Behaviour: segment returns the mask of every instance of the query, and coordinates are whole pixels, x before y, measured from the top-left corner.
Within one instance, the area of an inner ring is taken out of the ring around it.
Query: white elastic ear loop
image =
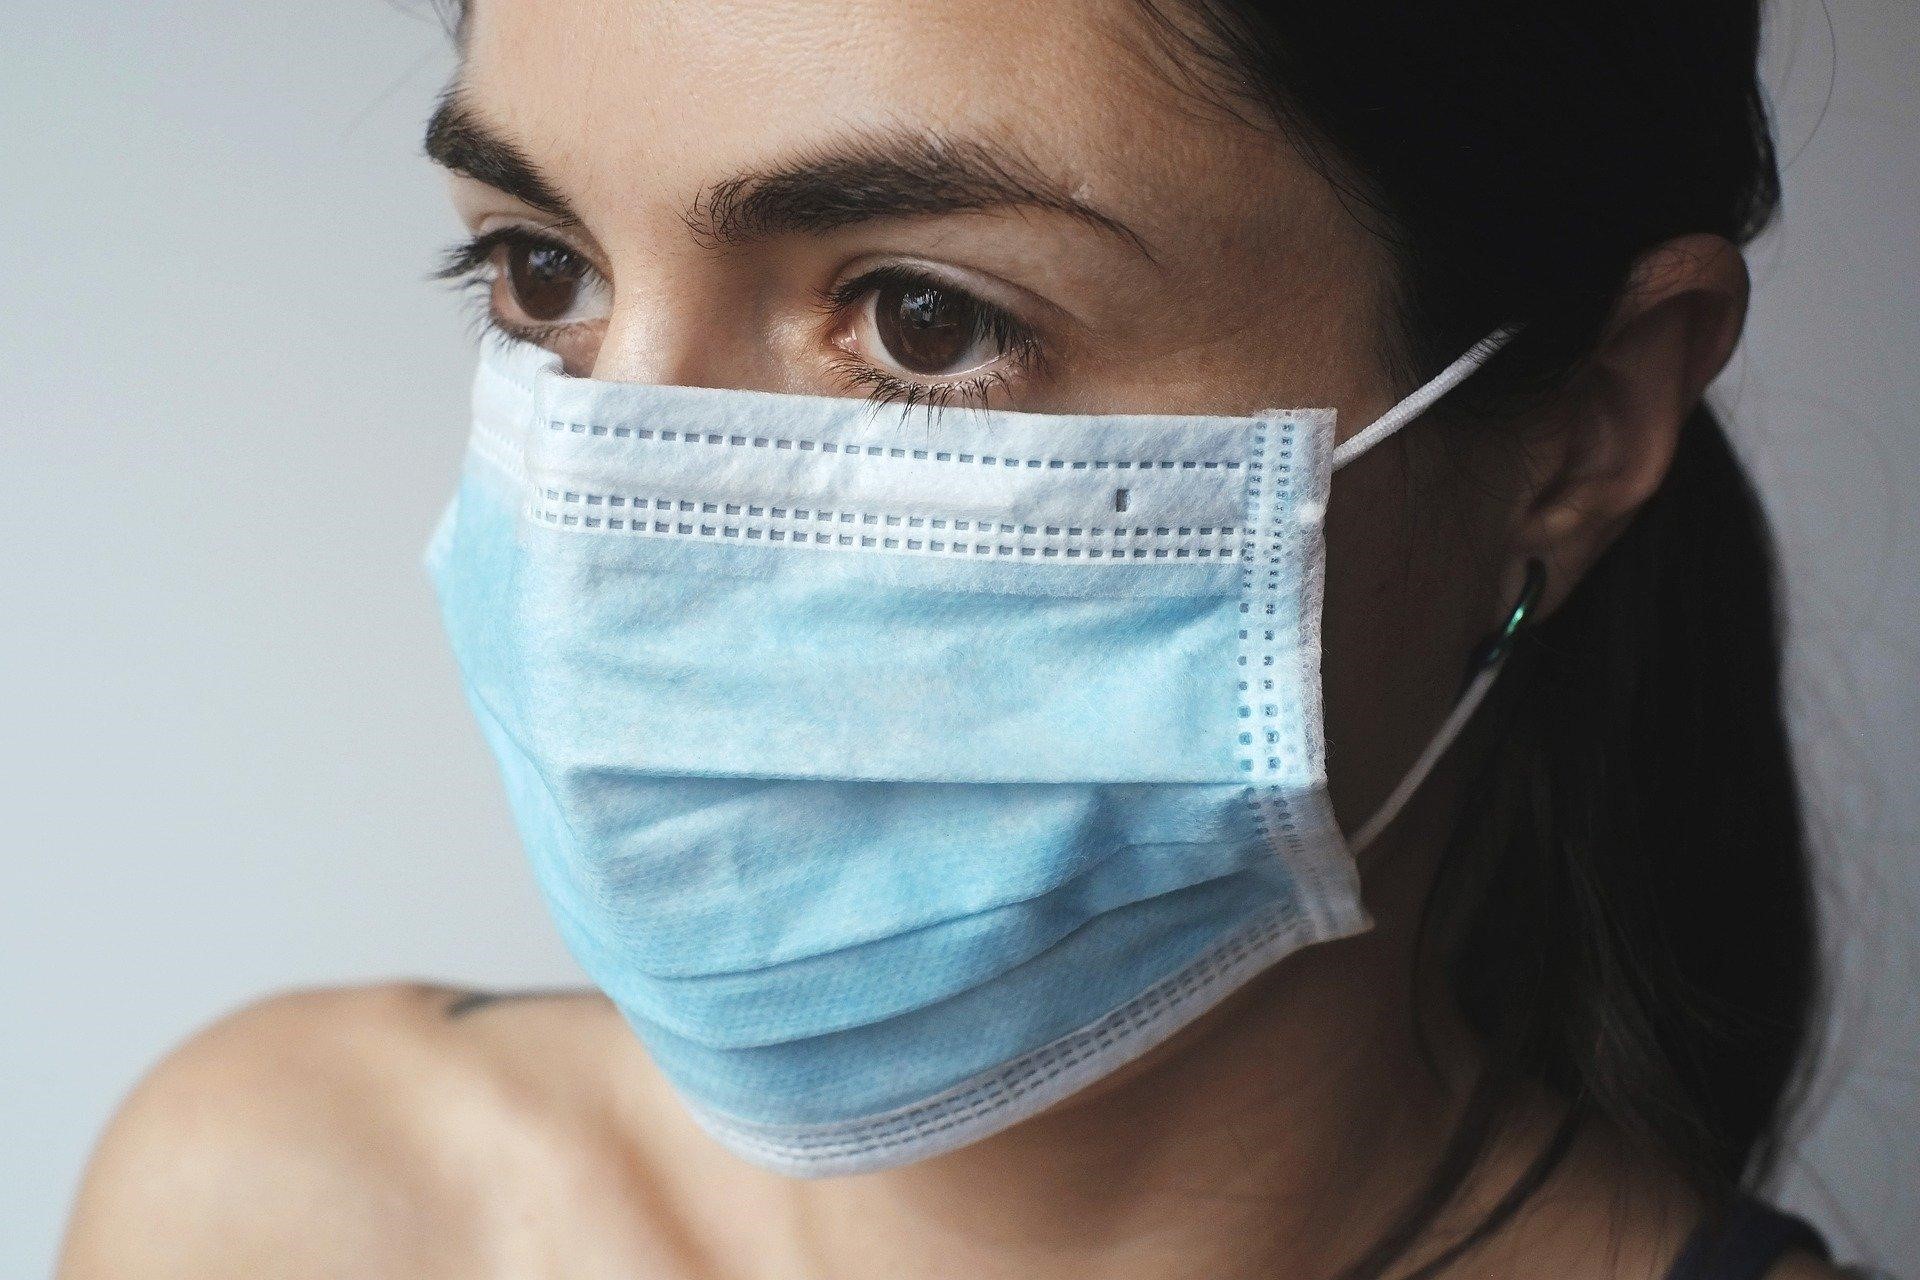
[[[1363,430],[1338,445],[1331,456],[1335,471],[1415,420],[1478,369],[1518,333],[1518,326],[1508,326],[1494,332]],[[1356,855],[1370,845],[1396,818],[1468,723],[1497,678],[1505,656],[1476,673],[1433,738],[1390,795],[1348,843],[1349,850]]]
[[[1467,724],[1493,685],[1504,663],[1504,658],[1487,666],[1476,674],[1464,690],[1447,718],[1394,790],[1358,832],[1348,840],[1349,850],[1357,856],[1386,829],[1410,800]]]
[[[1509,326],[1498,330],[1477,344],[1422,387],[1412,393],[1370,425],[1338,445],[1332,453],[1332,466],[1336,471],[1419,417],[1435,403],[1476,371],[1518,332],[1518,326]]]

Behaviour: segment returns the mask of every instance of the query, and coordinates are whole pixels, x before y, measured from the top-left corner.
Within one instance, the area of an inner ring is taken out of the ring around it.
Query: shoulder
[[[75,1205],[61,1275],[66,1280],[112,1275],[140,1280],[270,1274],[289,1277],[338,1274],[348,1248],[357,1275],[432,1274],[449,1265],[459,1272],[458,1245],[473,1197],[449,1171],[463,1167],[461,1147],[490,1143],[505,1158],[498,1136],[514,1130],[501,1119],[517,1110],[483,1050],[445,1012],[460,993],[418,983],[285,993],[253,1003],[210,1024],[163,1059],[129,1094],[99,1142]],[[409,1258],[434,1257],[434,1270],[406,1265]]]
[[[1557,1275],[1564,1280],[1667,1280],[1702,1224],[1706,1204],[1678,1169],[1604,1124],[1591,1121],[1583,1129],[1551,1174],[1506,1227],[1469,1255],[1459,1274],[1513,1276]],[[1559,1104],[1548,1102],[1521,1112],[1521,1142],[1491,1158],[1457,1231],[1485,1217],[1489,1207],[1519,1181],[1526,1169],[1551,1140]],[[1765,1272],[1765,1280],[1868,1280],[1804,1253],[1793,1253],[1777,1261]]]

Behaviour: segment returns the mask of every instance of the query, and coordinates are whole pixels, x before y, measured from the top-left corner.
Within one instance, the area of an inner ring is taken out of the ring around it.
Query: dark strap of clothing
[[[1666,1280],[1762,1280],[1776,1264],[1793,1251],[1806,1251],[1825,1261],[1830,1255],[1822,1236],[1804,1219],[1774,1208],[1757,1199],[1744,1196],[1734,1201],[1724,1213],[1710,1216],[1697,1227],[1685,1245]]]

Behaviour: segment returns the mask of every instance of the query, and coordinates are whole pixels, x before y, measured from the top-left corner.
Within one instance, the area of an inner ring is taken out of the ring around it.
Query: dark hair
[[[1714,1212],[1769,1173],[1804,1074],[1818,978],[1809,868],[1780,698],[1780,639],[1770,535],[1754,492],[1711,409],[1693,412],[1665,483],[1551,619],[1530,633],[1505,674],[1498,743],[1469,787],[1422,922],[1445,956],[1451,992],[1486,1046],[1488,1065],[1434,1174],[1349,1277],[1381,1276],[1434,1222],[1490,1147],[1525,1082],[1545,1082],[1567,1103],[1558,1131],[1492,1214],[1413,1276],[1433,1276],[1506,1222],[1555,1169],[1579,1132],[1597,1118],[1682,1172]],[[1139,1],[1205,84],[1271,114],[1393,253],[1398,283],[1386,360],[1411,387],[1498,326],[1519,322],[1523,334],[1462,388],[1468,412],[1493,417],[1562,387],[1591,351],[1642,255],[1677,235],[1706,231],[1745,244],[1772,218],[1779,201],[1777,162],[1758,75],[1759,0],[1631,0],[1605,5],[1529,0],[1457,0],[1444,4],[1234,0]]]
[[[1818,980],[1808,861],[1780,702],[1780,644],[1769,533],[1754,492],[1712,411],[1701,405],[1686,426],[1666,482],[1550,621],[1528,632],[1504,676],[1499,740],[1469,790],[1434,885],[1427,921],[1447,957],[1451,991],[1486,1046],[1488,1063],[1431,1178],[1348,1277],[1372,1280],[1407,1255],[1485,1157],[1526,1082],[1545,1082],[1567,1102],[1557,1133],[1491,1214],[1408,1280],[1435,1275],[1508,1221],[1596,1119],[1679,1168],[1714,1211],[1771,1172],[1785,1116],[1805,1069]],[[1757,75],[1759,0],[1627,0],[1605,5],[1533,0],[1367,3],[1363,0],[1135,0],[1191,67],[1281,124],[1394,254],[1398,285],[1384,358],[1409,388],[1499,325],[1521,323],[1522,335],[1454,394],[1450,416],[1492,418],[1564,385],[1592,350],[1639,257],[1673,236],[1708,231],[1745,244],[1771,219],[1780,200],[1776,158]],[[467,5],[437,0],[459,37]]]

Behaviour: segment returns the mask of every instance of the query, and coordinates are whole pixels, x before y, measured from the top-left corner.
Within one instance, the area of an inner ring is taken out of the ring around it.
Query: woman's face
[[[493,322],[559,353],[575,376],[1059,412],[1249,413],[1270,407],[1334,405],[1349,435],[1398,398],[1379,359],[1391,307],[1387,256],[1276,128],[1243,120],[1204,89],[1136,0],[945,0],[937,5],[865,0],[477,0],[458,88],[429,139],[490,274]],[[1363,820],[1444,713],[1468,646],[1497,616],[1502,496],[1460,456],[1461,440],[1427,427],[1338,476],[1329,520],[1328,699],[1335,804],[1348,827]]]

